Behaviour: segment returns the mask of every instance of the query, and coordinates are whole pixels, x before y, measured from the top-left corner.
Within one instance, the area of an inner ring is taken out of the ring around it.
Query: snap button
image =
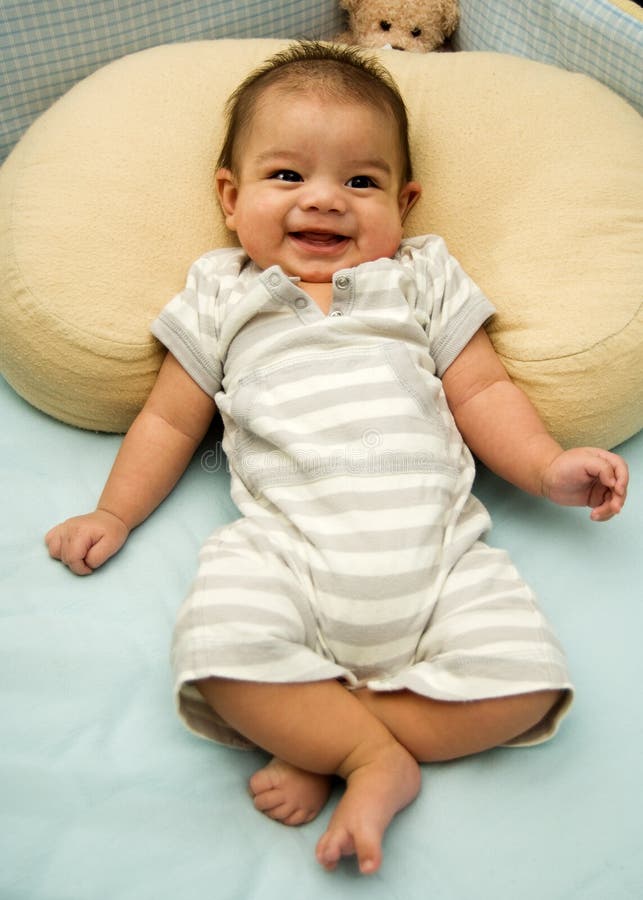
[[[350,283],[350,278],[345,275],[341,275],[337,277],[336,282],[337,287],[343,290],[349,287]]]
[[[269,283],[273,286],[277,286],[280,282],[280,276],[276,273],[272,273],[269,277]]]
[[[302,297],[300,297],[295,300],[295,305],[297,309],[303,309],[308,305],[306,299]]]
[[[343,315],[342,311],[338,310],[334,310],[330,313],[330,317],[342,317]]]

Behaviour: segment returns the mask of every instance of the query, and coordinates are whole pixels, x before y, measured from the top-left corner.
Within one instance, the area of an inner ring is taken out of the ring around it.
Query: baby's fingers
[[[92,573],[93,569],[86,563],[85,558],[92,544],[79,535],[75,535],[66,541],[63,541],[62,552],[60,558],[63,563],[76,575],[87,575]]]
[[[609,520],[615,515],[617,515],[622,507],[622,502],[619,506],[614,503],[614,498],[610,496],[599,505],[595,506],[592,510],[590,517],[592,521],[600,522]]]
[[[55,559],[61,559],[61,538],[58,526],[55,526],[46,533],[45,537],[45,541],[50,556]]]
[[[85,563],[85,558],[94,541],[90,535],[85,534],[82,530],[66,522],[51,529],[44,537],[51,557],[59,560],[71,570],[76,575],[90,575],[93,569]]]
[[[111,536],[104,535],[89,548],[84,558],[84,562],[91,572],[100,567],[120,549],[126,537],[126,533],[124,536],[109,535]]]
[[[594,521],[605,521],[618,514],[622,509],[627,495],[628,472],[627,465],[620,457],[607,451],[600,451],[597,461],[596,482],[589,505],[593,507],[590,518]]]

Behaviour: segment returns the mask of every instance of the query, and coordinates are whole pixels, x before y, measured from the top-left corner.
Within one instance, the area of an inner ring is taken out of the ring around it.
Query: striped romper
[[[260,271],[239,248],[204,254],[191,268],[186,287],[163,310],[151,328],[203,390],[214,397],[225,424],[223,445],[230,469],[232,497],[242,517],[218,529],[204,542],[193,586],[177,617],[172,654],[179,711],[187,726],[201,735],[239,747],[252,746],[208,707],[192,683],[210,676],[278,683],[341,679],[348,688],[363,686],[382,691],[408,690],[442,701],[466,701],[551,689],[571,689],[564,654],[532,596],[505,553],[479,540],[491,523],[485,508],[470,494],[475,466],[448,409],[440,377],[495,309],[450,255],[440,237],[405,239],[394,259],[379,259],[333,275],[333,302],[328,316],[277,266]],[[516,743],[530,743],[551,737],[568,703]]]

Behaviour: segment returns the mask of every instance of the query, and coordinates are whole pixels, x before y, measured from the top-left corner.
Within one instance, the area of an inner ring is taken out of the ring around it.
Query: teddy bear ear
[[[340,7],[344,9],[350,13],[356,10],[360,4],[360,0],[340,0]]]
[[[459,7],[456,0],[445,0],[442,10],[443,22],[443,31],[445,38],[450,37],[457,27],[459,20]]]

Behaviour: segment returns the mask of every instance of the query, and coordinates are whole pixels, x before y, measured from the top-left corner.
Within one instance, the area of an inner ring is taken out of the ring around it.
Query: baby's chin
[[[352,239],[338,233],[315,231],[289,232],[281,248],[274,254],[260,253],[253,257],[249,247],[245,249],[257,265],[264,270],[275,265],[279,266],[287,277],[294,278],[310,284],[325,284],[332,283],[334,275],[340,271],[354,268],[382,257],[384,253],[365,254],[357,247]]]

